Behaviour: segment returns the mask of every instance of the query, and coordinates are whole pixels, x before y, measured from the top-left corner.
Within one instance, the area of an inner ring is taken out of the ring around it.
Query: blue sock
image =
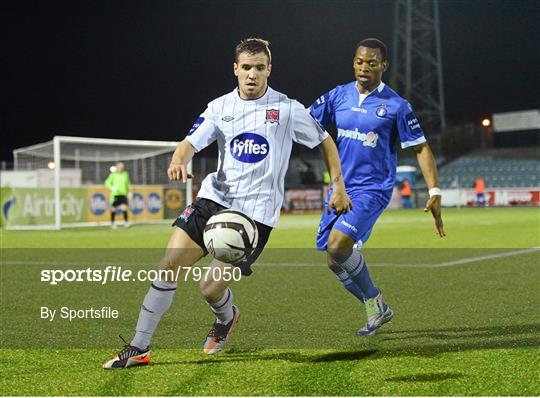
[[[347,272],[343,270],[335,271],[332,270],[336,276],[340,281],[345,289],[347,290],[359,300],[363,303],[365,299],[364,295],[360,289],[353,281],[349,276]]]
[[[346,271],[350,278],[358,287],[363,293],[365,299],[375,298],[380,292],[373,283],[368,270],[367,265],[361,253],[355,250],[353,250],[349,257],[344,261],[339,263],[340,267],[345,271]]]

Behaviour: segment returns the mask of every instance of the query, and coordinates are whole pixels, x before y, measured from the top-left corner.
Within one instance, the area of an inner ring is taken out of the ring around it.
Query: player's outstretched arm
[[[177,145],[177,146],[173,154],[171,162],[167,171],[167,174],[170,180],[173,181],[177,180],[186,183],[188,178],[192,178],[194,176],[192,174],[187,172],[187,165],[191,160],[196,152],[194,146],[185,139]]]
[[[337,148],[332,138],[328,136],[319,146],[323,154],[323,156],[330,174],[333,186],[333,192],[328,204],[328,211],[330,212],[332,208],[335,208],[337,214],[346,213],[352,208],[352,203],[346,192],[342,174],[341,165]]]
[[[441,200],[442,198],[438,184],[437,168],[432,151],[427,143],[423,143],[413,147],[417,157],[417,160],[427,186],[430,191],[430,197],[424,209],[425,212],[431,211],[434,221],[435,230],[440,237],[444,237],[445,235],[441,213]]]

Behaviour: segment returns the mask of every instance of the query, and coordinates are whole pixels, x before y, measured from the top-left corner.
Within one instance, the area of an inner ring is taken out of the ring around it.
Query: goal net
[[[9,229],[59,229],[63,227],[110,225],[111,198],[110,191],[104,186],[104,181],[114,169],[115,162],[123,162],[131,180],[131,190],[129,194],[129,221],[136,223],[158,222],[175,218],[180,209],[192,202],[192,183],[190,179],[187,184],[169,182],[166,171],[178,142],[161,141],[113,139],[56,136],[51,141],[14,150],[14,171],[2,172],[1,202],[2,206],[2,223]],[[116,220],[122,221],[123,217],[117,216]],[[191,172],[191,163],[187,167]]]

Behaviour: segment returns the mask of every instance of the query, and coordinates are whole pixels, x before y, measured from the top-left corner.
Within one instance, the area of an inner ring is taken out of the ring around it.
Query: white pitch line
[[[540,248],[525,249],[488,255],[464,258],[440,263],[431,264],[379,263],[370,263],[369,267],[417,268],[441,268],[480,262],[488,260],[514,256],[540,251]],[[69,261],[63,262],[57,261],[9,260],[7,261],[2,261],[2,264],[9,265],[46,265],[50,266],[59,265],[79,265],[91,267],[100,266],[119,266],[142,265],[155,265],[158,263],[144,262],[98,262],[94,264],[87,261]],[[326,264],[322,261],[315,263],[302,262],[276,263],[256,263],[253,265],[264,266],[283,266],[306,267],[313,267],[326,266]]]
[[[458,260],[454,260],[440,263],[430,264],[410,264],[388,263],[370,263],[369,267],[387,267],[420,268],[440,268],[479,262],[494,259],[536,252],[540,251],[540,248],[532,248],[513,251],[481,256],[463,258]],[[326,266],[326,264],[300,263],[259,263],[259,265],[272,266],[281,266],[285,265],[290,266]]]
[[[254,266],[264,266],[266,267],[277,266],[306,267],[326,267],[326,265],[323,261],[315,263],[282,263],[284,262],[276,263],[255,263]],[[393,267],[416,268],[428,268],[433,266],[429,264],[407,264],[385,263],[370,263],[368,267]]]
[[[540,248],[532,248],[526,249],[513,251],[481,256],[476,257],[472,257],[456,260],[435,264],[434,267],[439,268],[465,264],[484,261],[492,259],[500,258],[518,255],[530,253],[539,251]]]

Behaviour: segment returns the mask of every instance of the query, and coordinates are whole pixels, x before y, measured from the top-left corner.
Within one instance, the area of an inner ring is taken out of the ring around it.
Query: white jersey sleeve
[[[210,103],[207,108],[196,121],[188,133],[187,140],[195,149],[198,152],[213,143],[217,138],[219,130],[217,125],[215,122],[215,116],[212,107],[212,103]]]
[[[325,131],[315,119],[311,116],[309,112],[303,105],[296,101],[293,101],[292,108],[293,125],[291,131],[293,141],[299,144],[312,148],[317,146],[329,136],[328,132]]]

